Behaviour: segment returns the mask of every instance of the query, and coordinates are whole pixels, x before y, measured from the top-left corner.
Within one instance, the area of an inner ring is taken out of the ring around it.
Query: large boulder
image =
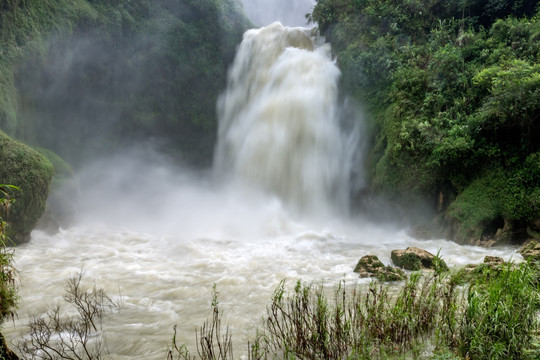
[[[29,240],[30,233],[45,210],[46,201],[53,173],[53,168],[50,162],[43,156],[28,146],[12,139],[0,130],[0,160],[2,165],[0,169],[0,184],[16,185],[21,191],[11,190],[11,196],[16,199],[8,214],[4,218],[10,225],[8,229],[8,237],[16,244],[22,243]]]
[[[393,250],[391,253],[391,258],[393,263],[397,266],[405,269],[414,271],[424,269],[435,269],[436,265],[435,256],[427,251],[416,247],[409,247],[404,250]],[[449,270],[446,264],[440,257],[438,260],[439,268],[442,270]]]
[[[380,261],[376,255],[366,255],[360,259],[355,268],[353,272],[357,272],[361,278],[371,277],[375,277],[382,281],[397,281],[404,280],[406,277],[402,270],[392,267],[386,266]]]

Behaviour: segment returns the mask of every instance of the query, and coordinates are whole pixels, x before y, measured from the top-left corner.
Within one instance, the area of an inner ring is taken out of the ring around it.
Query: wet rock
[[[483,263],[477,264],[468,264],[459,271],[463,274],[463,279],[466,281],[473,281],[475,277],[479,274],[493,274],[498,274],[502,270],[505,263],[503,259],[499,257],[491,256],[485,256]]]
[[[434,269],[436,265],[435,256],[427,251],[419,248],[413,247],[409,247],[404,250],[393,250],[391,253],[391,258],[393,263],[397,266],[405,269],[414,271],[424,269]],[[440,258],[438,262],[441,270],[448,270],[448,267],[445,262]]]
[[[469,274],[473,272],[477,269],[478,265],[476,264],[467,264],[460,270],[462,271],[466,274]]]
[[[386,266],[379,260],[377,256],[373,255],[366,255],[360,259],[353,271],[358,273],[361,278],[371,277],[375,277],[382,281],[397,281],[404,280],[406,277],[402,270],[392,267]]]
[[[484,264],[485,264],[491,267],[496,267],[501,265],[505,262],[504,261],[502,258],[494,256],[485,256],[484,260]]]
[[[536,239],[530,239],[520,248],[519,252],[523,257],[525,259],[529,261],[540,261],[540,241]]]

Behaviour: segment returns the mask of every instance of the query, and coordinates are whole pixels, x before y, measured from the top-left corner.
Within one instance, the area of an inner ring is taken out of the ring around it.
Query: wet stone
[[[391,258],[393,263],[398,267],[403,268],[407,270],[417,271],[423,269],[435,269],[435,256],[427,251],[426,250],[414,247],[409,247],[404,250],[393,250],[391,253]],[[439,259],[439,265],[442,270],[448,270],[448,267],[445,262],[441,259]]]
[[[520,248],[519,252],[523,257],[525,259],[529,261],[533,261],[540,262],[540,241],[536,239],[532,239],[528,241]]]
[[[376,255],[366,255],[359,260],[353,272],[357,272],[361,278],[371,277],[375,277],[381,281],[397,281],[404,280],[406,277],[402,270],[392,267],[386,266],[380,261]]]

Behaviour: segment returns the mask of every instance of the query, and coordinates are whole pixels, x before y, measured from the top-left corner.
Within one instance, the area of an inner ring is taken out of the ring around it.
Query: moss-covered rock
[[[486,276],[495,276],[508,266],[513,266],[516,264],[509,264],[499,257],[493,256],[485,256],[484,261],[479,264],[469,264],[460,269],[458,273],[458,277],[460,277],[462,281],[471,282],[475,280],[479,275]]]
[[[397,266],[405,269],[414,271],[424,269],[436,269],[437,267],[441,270],[448,270],[448,267],[443,260],[425,250],[414,247],[409,247],[404,250],[393,250],[391,253],[392,262]]]
[[[526,260],[540,262],[540,240],[536,239],[531,239],[525,243],[520,249],[519,252]]]
[[[14,243],[20,243],[28,241],[30,233],[43,213],[48,195],[53,172],[53,167],[47,159],[28,146],[12,139],[4,133],[0,131],[0,160],[2,165],[0,168],[0,184],[8,184],[17,186],[22,190],[11,195],[16,199],[6,219],[10,224],[8,235]]]
[[[371,277],[375,277],[381,281],[400,281],[406,279],[406,277],[402,270],[390,266],[386,266],[380,261],[376,255],[366,255],[360,259],[355,267],[354,272],[357,272],[361,278]]]

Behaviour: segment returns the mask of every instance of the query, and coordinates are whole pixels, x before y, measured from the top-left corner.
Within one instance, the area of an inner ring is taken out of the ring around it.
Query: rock
[[[406,277],[402,270],[392,267],[386,266],[379,260],[377,256],[373,255],[366,255],[359,260],[353,272],[357,272],[361,278],[370,277],[375,277],[382,281],[397,281],[404,280]]]
[[[504,260],[502,258],[494,256],[485,256],[484,260],[484,264],[485,264],[491,267],[494,267],[502,265],[504,262]]]
[[[520,248],[518,252],[523,256],[523,258],[529,261],[540,261],[540,241],[536,239],[530,239]]]
[[[469,264],[464,267],[460,270],[464,276],[464,281],[473,281],[478,274],[487,274],[492,274],[489,276],[493,276],[493,274],[496,274],[503,270],[503,266],[505,263],[503,259],[499,257],[491,256],[485,256],[483,263],[477,264]]]
[[[0,184],[13,185],[19,187],[20,191],[10,191],[10,195],[15,201],[8,214],[4,219],[9,223],[8,236],[14,243],[20,243],[28,241],[31,232],[44,211],[46,202],[53,173],[53,168],[50,162],[43,156],[28,146],[12,139],[0,130],[0,160],[2,164],[0,168]]]
[[[479,265],[473,264],[467,264],[461,269],[465,274],[469,274],[476,270],[478,266]]]
[[[413,247],[409,247],[404,250],[393,250],[391,253],[391,258],[393,263],[397,266],[405,269],[414,271],[424,269],[435,269],[435,256],[425,250],[419,248]],[[442,270],[448,270],[448,267],[444,261],[441,258],[439,264]]]

